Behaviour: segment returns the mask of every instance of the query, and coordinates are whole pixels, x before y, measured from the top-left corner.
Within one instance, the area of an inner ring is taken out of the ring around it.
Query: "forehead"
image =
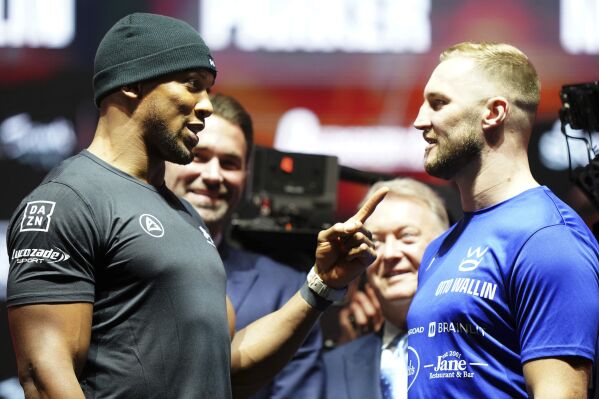
[[[205,119],[205,128],[198,135],[199,141],[196,148],[208,148],[216,152],[220,152],[237,155],[245,160],[247,145],[244,135],[240,127],[217,115],[213,114]]]
[[[374,233],[380,233],[394,231],[409,226],[414,226],[420,229],[428,229],[433,228],[436,219],[433,213],[425,202],[416,198],[391,195],[386,198],[379,204],[374,212],[365,222],[365,226]]]
[[[439,94],[450,94],[457,93],[464,94],[467,88],[475,89],[485,82],[481,77],[480,73],[475,68],[475,61],[469,58],[461,57],[456,57],[445,60],[438,64],[432,73],[425,87],[424,92],[425,97],[430,95]]]

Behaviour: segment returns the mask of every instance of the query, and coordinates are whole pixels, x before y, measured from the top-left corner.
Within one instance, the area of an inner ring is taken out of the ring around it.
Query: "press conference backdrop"
[[[213,90],[236,96],[254,117],[257,143],[286,151],[318,153],[338,156],[340,164],[363,170],[416,177],[433,184],[446,184],[427,176],[422,169],[423,139],[411,125],[420,106],[422,89],[443,48],[463,40],[506,41],[524,50],[536,65],[542,82],[542,98],[529,155],[535,177],[572,205],[591,223],[597,218],[596,212],[568,180],[566,144],[558,126],[559,91],[562,84],[599,80],[599,0],[507,0],[492,3],[482,0],[389,0],[373,1],[351,0],[150,0],[144,1],[0,0],[0,185],[0,220],[7,220],[21,199],[35,187],[52,166],[89,145],[98,115],[92,100],[91,81],[95,49],[105,31],[119,18],[133,11],[155,12],[183,19],[199,30],[213,51],[219,73]],[[341,181],[338,190],[338,218],[349,215],[367,188],[362,185]],[[4,296],[7,267],[7,256],[3,238],[0,253],[0,296]],[[574,166],[584,166],[589,160],[581,143],[575,142],[571,146]],[[6,224],[0,224],[3,235]]]

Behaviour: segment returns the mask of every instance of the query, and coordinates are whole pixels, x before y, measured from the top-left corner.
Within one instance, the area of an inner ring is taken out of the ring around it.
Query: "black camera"
[[[599,131],[599,80],[594,82],[578,84],[564,85],[560,92],[560,96],[562,103],[562,107],[560,111],[560,119],[563,124],[569,124],[572,129],[588,131]]]

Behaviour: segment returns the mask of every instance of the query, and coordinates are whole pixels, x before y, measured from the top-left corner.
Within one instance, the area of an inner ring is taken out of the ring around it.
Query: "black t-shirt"
[[[230,378],[230,348],[225,299],[226,276],[220,257],[201,219],[190,206],[165,188],[157,189],[112,167],[85,150],[56,167],[38,188],[25,198],[11,219],[7,237],[10,262],[7,306],[41,303],[89,302],[94,304],[91,342],[85,368],[80,381],[87,398],[227,398],[231,397]]]

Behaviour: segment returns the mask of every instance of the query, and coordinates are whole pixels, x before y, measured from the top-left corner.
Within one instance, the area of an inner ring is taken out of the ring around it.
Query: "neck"
[[[88,148],[90,152],[112,166],[151,185],[158,187],[164,183],[164,176],[165,166],[164,161],[148,153],[147,147],[143,139],[142,130],[136,121],[120,108],[109,106],[102,109],[97,128],[92,142]]]
[[[459,188],[462,208],[466,213],[482,209],[504,201],[532,188],[539,186],[531,174],[526,153],[514,154],[505,154],[497,152],[489,152],[483,154],[480,162],[470,164],[464,168],[454,180]]]

